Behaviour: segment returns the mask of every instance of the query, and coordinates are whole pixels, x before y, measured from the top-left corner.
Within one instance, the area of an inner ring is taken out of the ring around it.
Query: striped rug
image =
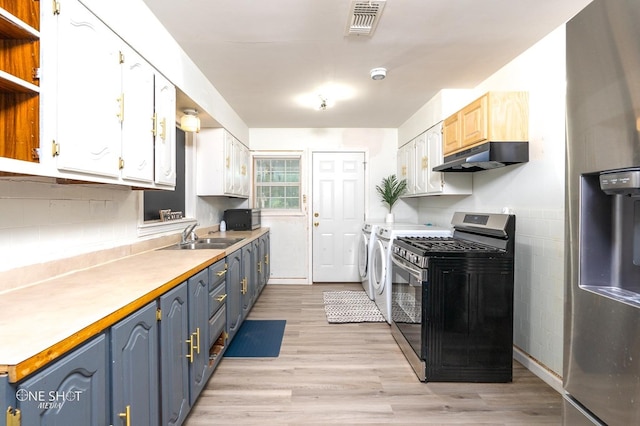
[[[373,322],[385,322],[385,319],[378,309],[374,301],[370,300],[364,290],[360,291],[327,291],[323,292],[324,306],[328,323],[350,323]]]

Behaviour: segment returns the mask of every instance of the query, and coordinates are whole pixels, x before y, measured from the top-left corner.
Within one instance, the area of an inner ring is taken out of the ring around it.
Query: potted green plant
[[[389,212],[386,218],[386,222],[393,222],[393,218],[392,207],[397,201],[407,190],[407,184],[406,179],[398,180],[395,174],[389,176],[382,179],[381,185],[377,185],[376,189],[384,203],[388,204]]]

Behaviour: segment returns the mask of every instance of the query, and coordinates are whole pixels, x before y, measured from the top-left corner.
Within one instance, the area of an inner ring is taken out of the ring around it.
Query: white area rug
[[[374,301],[370,300],[364,290],[360,291],[327,291],[323,292],[324,303],[326,316],[329,323],[349,323],[372,322],[385,322],[385,319],[378,309]]]

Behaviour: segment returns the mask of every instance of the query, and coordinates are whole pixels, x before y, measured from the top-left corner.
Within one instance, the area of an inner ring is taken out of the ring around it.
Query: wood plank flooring
[[[268,285],[249,314],[249,319],[285,319],[287,322],[279,358],[253,359],[223,358],[185,423],[189,426],[224,424],[257,424],[270,425],[333,424],[510,425],[561,424],[561,395],[514,360],[514,382],[505,384],[423,383],[419,381],[394,340],[386,323],[332,324],[327,323],[323,305],[322,291],[362,289],[359,284],[315,284],[310,286]]]

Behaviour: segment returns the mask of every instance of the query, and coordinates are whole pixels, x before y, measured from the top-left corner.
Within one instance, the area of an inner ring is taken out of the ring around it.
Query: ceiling
[[[442,88],[472,88],[580,11],[591,0],[387,0],[373,36],[346,36],[351,0],[161,0],[143,0],[249,128],[315,128],[336,127],[395,128],[400,126]],[[333,97],[327,88],[322,95],[335,105],[324,110],[317,110],[321,100],[318,88],[328,84],[341,87],[342,91]],[[376,82],[370,78],[370,70],[377,67],[387,68],[387,77]],[[297,101],[305,95],[312,105],[303,106]],[[179,98],[178,108],[185,106],[186,99]]]

